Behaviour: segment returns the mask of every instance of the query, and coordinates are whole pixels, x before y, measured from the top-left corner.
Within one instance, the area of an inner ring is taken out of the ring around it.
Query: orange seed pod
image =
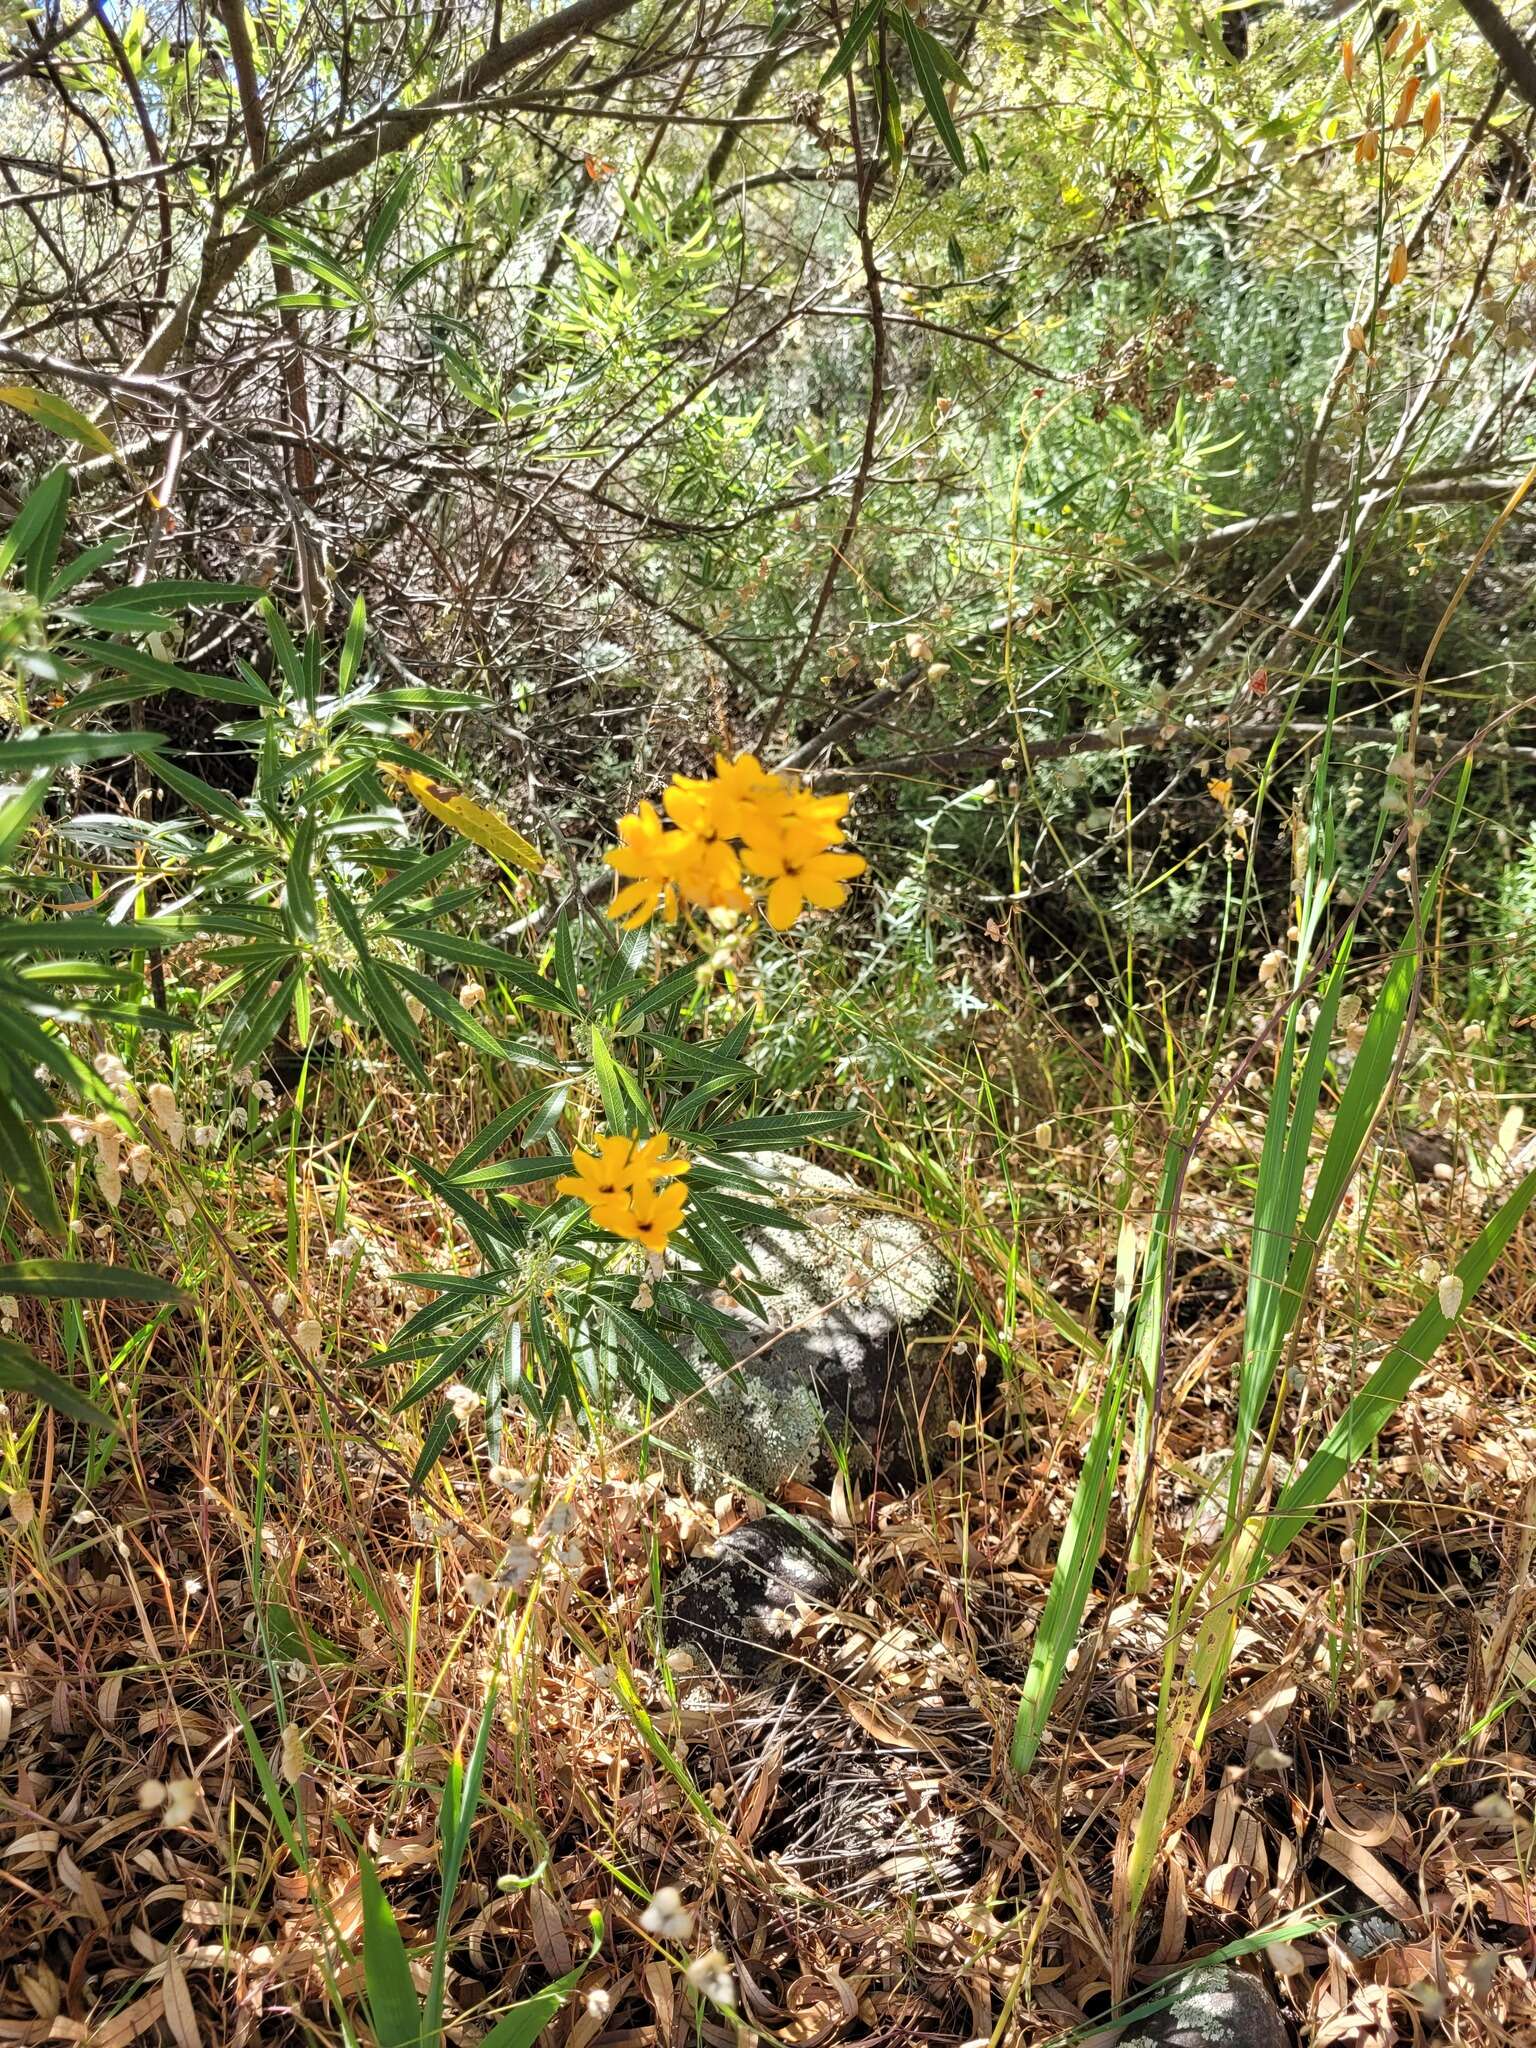
[[[1408,275],[1409,265],[1408,253],[1405,244],[1399,240],[1393,249],[1387,273],[1388,282],[1392,287],[1402,284]]]
[[[1441,94],[1438,89],[1431,92],[1426,101],[1422,119],[1423,139],[1425,143],[1432,141],[1440,128],[1443,116],[1443,103]]]
[[[1392,125],[1394,129],[1402,129],[1408,123],[1419,89],[1421,79],[1415,74],[1409,78],[1404,85],[1393,118]]]

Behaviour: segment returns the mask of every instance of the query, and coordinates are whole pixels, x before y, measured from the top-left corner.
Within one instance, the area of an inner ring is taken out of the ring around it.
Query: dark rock
[[[1133,2023],[1121,2037],[1117,2048],[1290,2048],[1291,2036],[1285,2021],[1263,1983],[1257,1977],[1220,1965],[1191,1971],[1171,2006],[1147,2019]]]
[[[1459,1147],[1455,1137],[1439,1131],[1415,1127],[1398,1118],[1391,1126],[1391,1135],[1416,1180],[1421,1182],[1450,1178],[1458,1161]]]
[[[1341,1920],[1334,1931],[1337,1939],[1351,1957],[1357,1960],[1367,1960],[1386,1949],[1405,1943],[1409,1938],[1406,1930],[1393,1916],[1375,1907],[1367,1908]]]
[[[851,1582],[852,1568],[831,1539],[800,1520],[775,1515],[734,1528],[689,1561],[668,1587],[663,1614],[663,1637],[669,1646],[701,1651],[712,1663],[745,1672],[757,1672],[790,1646],[798,1602],[823,1610],[835,1607]]]
[[[691,1403],[668,1431],[687,1461],[697,1491],[736,1479],[769,1495],[791,1481],[809,1478],[836,1443],[858,1473],[887,1451],[909,1456],[941,1435],[950,1411],[934,1387],[938,1346],[919,1341],[939,1328],[949,1271],[922,1225],[874,1206],[866,1193],[843,1177],[783,1155],[760,1155],[747,1163],[768,1199],[794,1219],[799,1228],[766,1228],[746,1238],[756,1269],[749,1281],[764,1306],[761,1316],[741,1302],[721,1301],[740,1321],[726,1343],[742,1366],[727,1376],[706,1368],[715,1406]]]

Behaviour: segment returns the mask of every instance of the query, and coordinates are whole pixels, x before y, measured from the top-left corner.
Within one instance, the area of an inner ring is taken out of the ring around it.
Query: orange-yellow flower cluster
[[[684,1154],[666,1155],[670,1140],[663,1131],[643,1140],[621,1135],[600,1134],[595,1141],[596,1150],[574,1153],[572,1160],[573,1173],[556,1181],[557,1192],[576,1196],[587,1204],[594,1225],[660,1254],[684,1217],[687,1196],[684,1180],[690,1165]],[[662,1179],[670,1180],[666,1188],[657,1187]]]
[[[816,796],[788,777],[766,771],[751,753],[729,758],[718,754],[713,777],[675,776],[661,798],[667,821],[647,801],[619,821],[620,844],[604,856],[622,882],[607,913],[633,929],[661,912],[674,919],[680,907],[747,911],[752,905],[749,884],[761,898],[771,926],[786,931],[808,906],[836,910],[846,898],[846,881],[864,871],[865,860],[841,846],[848,795]]]

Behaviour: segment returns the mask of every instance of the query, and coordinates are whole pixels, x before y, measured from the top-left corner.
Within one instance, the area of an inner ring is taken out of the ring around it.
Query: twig
[[[861,453],[842,530],[830,556],[802,643],[760,728],[756,745],[761,752],[767,745],[802,672],[817,635],[839,573],[854,539],[874,462],[880,419],[884,404],[887,333],[880,274],[868,223],[876,171],[864,154],[852,71],[846,77],[851,139],[858,173],[855,231],[864,276],[871,330],[870,392]]]

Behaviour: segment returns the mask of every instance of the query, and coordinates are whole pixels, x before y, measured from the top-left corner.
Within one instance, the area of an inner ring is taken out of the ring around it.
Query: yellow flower
[[[717,753],[714,777],[675,776],[661,798],[670,826],[648,801],[619,821],[620,844],[603,856],[622,880],[607,914],[633,930],[661,912],[675,919],[681,903],[697,909],[747,911],[753,902],[743,885],[743,868],[770,884],[769,920],[780,930],[793,923],[806,902],[835,909],[846,899],[842,879],[862,872],[866,863],[846,850],[834,851],[843,837],[850,798],[845,792],[817,797],[789,777],[766,771],[755,755],[743,752],[732,759]]]
[[[839,908],[846,899],[845,881],[865,871],[866,863],[858,854],[827,849],[816,828],[793,825],[778,834],[774,843],[763,837],[745,847],[745,860],[752,872],[767,882],[766,907],[769,921],[775,930],[785,931],[796,921],[807,903],[829,911]]]
[[[847,792],[816,796],[805,790],[796,790],[792,794],[786,820],[804,834],[816,833],[819,845],[829,847],[843,839],[845,831],[844,819],[851,798]]]
[[[752,902],[741,886],[741,864],[734,850],[723,839],[703,840],[688,832],[670,835],[685,842],[674,871],[677,893],[691,906],[707,909],[749,910]]]
[[[742,838],[768,818],[784,815],[792,800],[790,788],[783,778],[764,770],[755,756],[745,752],[732,760],[717,752],[715,776],[703,778],[675,776],[662,800],[673,823],[705,840]]]
[[[684,1154],[667,1154],[671,1140],[664,1131],[642,1140],[601,1133],[594,1141],[596,1149],[573,1154],[573,1174],[556,1180],[557,1193],[574,1195],[586,1203],[594,1226],[655,1251],[664,1251],[669,1235],[680,1225],[688,1194],[683,1182],[691,1164]],[[656,1182],[669,1177],[669,1186],[659,1190]]]
[[[652,803],[642,802],[634,812],[621,817],[618,827],[621,845],[606,852],[603,860],[628,882],[617,890],[607,913],[611,919],[622,919],[630,930],[644,924],[664,906],[669,918],[677,915],[677,894],[674,877],[685,835],[668,831]]]
[[[659,1178],[686,1176],[691,1164],[684,1154],[666,1156],[667,1148],[673,1141],[663,1130],[642,1141],[634,1141],[632,1165],[637,1184],[653,1186]]]
[[[576,1196],[592,1207],[613,1197],[626,1197],[647,1170],[637,1166],[635,1141],[628,1136],[600,1135],[595,1139],[596,1151],[576,1152],[572,1158],[573,1174],[556,1180],[557,1192]]]
[[[557,1192],[576,1196],[591,1205],[617,1197],[627,1197],[636,1187],[651,1191],[659,1179],[686,1175],[690,1164],[685,1155],[666,1156],[670,1138],[663,1131],[641,1141],[625,1135],[600,1134],[593,1140],[597,1150],[577,1152],[572,1157],[573,1174],[556,1181]]]
[[[681,1225],[686,1207],[687,1189],[681,1181],[675,1180],[662,1190],[636,1188],[623,1215],[592,1214],[599,1226],[628,1241],[637,1242],[650,1251],[658,1253],[665,1251],[670,1235]]]

